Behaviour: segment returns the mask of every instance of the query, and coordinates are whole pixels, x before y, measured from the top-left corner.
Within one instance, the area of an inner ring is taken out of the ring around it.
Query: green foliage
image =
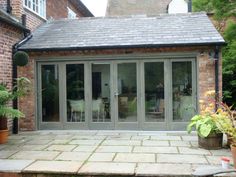
[[[224,33],[224,36],[228,44],[223,50],[223,83],[224,99],[228,104],[236,106],[236,100],[234,99],[236,96],[236,24],[231,22],[227,27]]]
[[[194,0],[192,1],[193,5],[193,11],[197,12],[204,11],[208,12],[212,12],[213,10],[212,0]]]
[[[0,118],[2,117],[13,118],[17,118],[24,117],[24,114],[18,110],[17,109],[13,109],[9,104],[9,102],[17,98],[25,96],[27,94],[30,82],[27,78],[21,77],[23,78],[17,78],[16,80],[17,84],[16,85],[12,90],[8,90],[6,85],[2,84],[0,84]]]
[[[23,51],[19,51],[15,53],[13,57],[14,63],[18,66],[24,66],[28,63],[29,57],[27,53]]]
[[[236,99],[235,101],[236,95],[236,24],[235,20],[236,14],[236,0],[193,0],[193,10],[196,11],[200,11],[213,12],[214,14],[214,18],[217,22],[216,27],[222,34],[227,43],[227,47],[223,47],[222,53],[223,63],[223,88],[224,100],[227,104],[232,105],[236,108]],[[234,21],[230,22],[228,21],[231,20],[234,19]]]
[[[191,133],[192,129],[195,127],[196,130],[199,136],[204,137],[206,137],[211,134],[218,133],[219,131],[214,120],[211,116],[207,115],[195,115],[191,120],[187,128],[188,133]]]

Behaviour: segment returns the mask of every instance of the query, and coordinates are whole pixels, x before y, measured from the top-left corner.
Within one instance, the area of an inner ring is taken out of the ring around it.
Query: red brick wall
[[[2,23],[0,23],[0,66],[0,82],[6,83],[9,89],[13,88],[12,87],[12,46],[22,38],[22,36],[21,31],[16,28],[6,24]],[[11,129],[12,121],[13,120],[9,119],[8,126],[9,129]]]
[[[197,80],[199,84],[198,88],[199,94],[199,99],[204,99],[204,92],[215,89],[215,79],[214,66],[214,62],[208,58],[208,52],[209,48],[205,47],[185,47],[183,48],[171,48],[149,49],[137,49],[103,50],[96,50],[76,51],[62,52],[64,51],[58,52],[50,52],[30,53],[30,64],[23,68],[19,68],[19,75],[27,77],[31,79],[32,83],[32,87],[35,88],[35,83],[36,79],[34,74],[35,70],[34,65],[34,59],[42,57],[51,57],[49,56],[56,57],[70,56],[101,55],[111,55],[131,53],[141,54],[146,53],[154,53],[177,52],[189,52],[194,51],[200,53],[197,55],[198,75]],[[22,99],[20,103],[20,107],[26,114],[26,118],[21,120],[20,127],[24,130],[35,130],[35,113],[34,111],[36,107],[35,102],[36,102],[35,97],[35,93],[31,91],[31,95],[26,98]],[[222,84],[221,70],[220,68],[220,75],[219,79]],[[220,84],[220,90],[222,89],[222,85]]]
[[[61,1],[55,0],[47,0],[47,19],[56,19],[67,18],[68,16],[68,12],[67,7],[68,7],[72,10],[77,14],[77,17],[82,17],[81,13],[80,13],[76,7],[67,0],[59,0]]]

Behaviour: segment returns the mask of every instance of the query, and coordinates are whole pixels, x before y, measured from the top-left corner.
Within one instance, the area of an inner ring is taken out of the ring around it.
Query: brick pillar
[[[20,20],[23,13],[23,0],[11,0],[12,11],[12,15],[13,15]]]

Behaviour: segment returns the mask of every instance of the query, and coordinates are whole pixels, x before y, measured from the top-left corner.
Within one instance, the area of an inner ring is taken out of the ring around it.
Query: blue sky
[[[95,16],[104,16],[105,14],[107,2],[107,0],[81,0],[86,6],[94,15]]]

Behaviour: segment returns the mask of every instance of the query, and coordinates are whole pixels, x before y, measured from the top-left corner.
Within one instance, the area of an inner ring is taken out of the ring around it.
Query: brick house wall
[[[72,10],[77,14],[77,17],[83,17],[83,16],[80,11],[76,8],[74,4],[73,4],[67,0],[59,0],[61,1],[55,0],[47,0],[47,19],[55,19],[67,18],[68,14],[68,10],[67,7],[68,7]]]
[[[12,46],[22,38],[22,31],[17,28],[12,26],[5,23],[0,23],[0,66],[0,83],[6,83],[8,88],[11,89],[12,87]],[[12,123],[12,119],[9,119],[8,126],[9,129],[11,129]]]
[[[42,57],[52,57],[75,56],[80,57],[78,56],[94,55],[92,56],[103,55],[118,55],[130,53],[137,54],[151,53],[180,52],[198,52],[198,55],[196,56],[197,62],[197,67],[198,73],[197,77],[198,87],[198,91],[199,99],[205,99],[204,92],[211,90],[215,90],[215,80],[214,61],[209,59],[208,53],[210,48],[208,47],[181,47],[177,48],[152,48],[148,49],[148,48],[139,49],[135,48],[127,49],[121,49],[99,50],[72,51],[45,52],[38,53],[34,52],[29,53],[30,55],[30,62],[27,66],[19,68],[19,75],[29,77],[32,83],[32,87],[35,88],[37,83],[35,83],[37,79],[34,74],[36,69],[34,63],[34,59]],[[21,119],[20,124],[21,130],[36,130],[36,117],[35,113],[36,107],[35,102],[36,104],[35,95],[36,94],[33,90],[29,96],[20,100],[20,107],[26,114],[26,119]],[[220,84],[220,93],[222,89],[222,70],[220,70],[219,78]],[[219,69],[222,67],[221,61]]]
[[[23,39],[23,34],[22,30],[20,30],[12,26],[5,23],[0,22],[0,82],[4,82],[7,83],[8,87],[12,89],[12,46]],[[23,0],[11,0],[12,12],[11,16],[13,16],[21,22],[21,18],[22,14],[26,14],[26,28],[31,29],[29,30],[33,31],[42,24],[46,22],[46,19],[43,18],[29,10],[23,7]],[[59,0],[49,0],[47,1],[59,5],[55,7],[57,8],[52,8],[49,6],[47,6],[47,13],[51,14],[57,18],[67,18],[67,5],[66,8],[61,8],[59,3],[57,2],[62,2],[62,0],[58,1]],[[0,0],[0,8],[6,11],[7,4],[7,0]],[[74,8],[73,4],[66,4],[79,15],[77,16],[82,16],[80,12]],[[32,115],[34,114],[29,111],[35,111],[33,110],[24,110],[24,113],[26,113],[26,115]],[[8,124],[9,124],[8,128],[11,129],[12,122],[10,118]],[[64,3],[68,2],[68,0],[63,0]],[[29,125],[33,124],[30,121]],[[59,12],[58,9],[62,9]]]

